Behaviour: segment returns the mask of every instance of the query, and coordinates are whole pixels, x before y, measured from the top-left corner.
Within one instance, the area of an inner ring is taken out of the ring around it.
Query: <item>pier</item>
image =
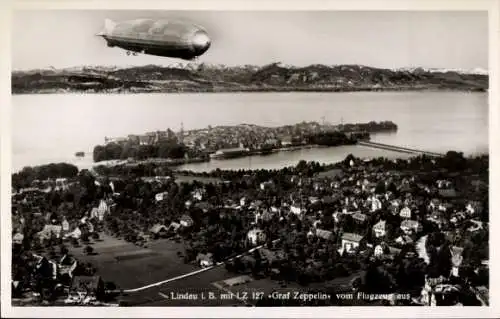
[[[433,152],[415,149],[398,146],[391,145],[374,142],[368,141],[358,141],[358,145],[374,148],[383,149],[398,152],[410,154],[423,155],[434,157],[442,157],[446,155],[434,152]]]

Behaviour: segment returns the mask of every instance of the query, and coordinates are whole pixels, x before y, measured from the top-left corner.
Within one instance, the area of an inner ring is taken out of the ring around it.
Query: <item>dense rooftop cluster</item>
[[[394,303],[399,304],[462,304],[467,305],[487,303],[482,293],[488,286],[488,157],[464,158],[461,153],[449,152],[442,158],[415,157],[408,160],[363,160],[348,156],[343,162],[329,166],[301,161],[296,167],[270,171],[218,171],[208,174],[209,181],[194,176],[192,183],[176,181],[177,176],[165,167],[159,175],[159,166],[137,168],[109,167],[93,173],[83,171],[56,184],[40,181],[30,189],[19,190],[13,196],[14,279],[17,287],[27,287],[40,291],[66,285],[71,292],[71,281],[62,282],[59,265],[55,276],[53,271],[41,272],[35,267],[25,267],[26,260],[46,260],[50,265],[57,257],[53,247],[65,242],[72,245],[88,244],[100,232],[144,246],[157,237],[182,238],[185,245],[184,261],[206,267],[257,246],[262,248],[226,264],[227,271],[239,273],[247,272],[280,280],[296,282],[311,289],[339,291],[334,279],[356,274],[348,289],[369,293],[410,293],[412,298]],[[43,278],[33,284],[28,284],[32,278]],[[68,257],[61,248],[60,255]],[[331,299],[332,304],[341,303]]]

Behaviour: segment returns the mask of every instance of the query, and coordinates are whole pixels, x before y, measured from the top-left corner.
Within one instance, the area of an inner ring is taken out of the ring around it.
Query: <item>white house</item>
[[[180,218],[180,222],[181,226],[186,227],[191,227],[194,223],[194,222],[191,217],[187,215],[184,215]]]
[[[203,198],[203,192],[200,190],[196,190],[193,195],[193,198],[199,201],[201,201]]]
[[[66,236],[71,237],[77,239],[79,239],[81,237],[82,233],[79,227],[77,227],[73,230],[74,231],[70,233]]]
[[[421,227],[420,223],[418,221],[412,220],[405,220],[401,222],[400,228],[402,229],[405,234],[411,234],[412,232],[416,232],[420,231]]]
[[[450,248],[451,256],[451,260],[452,264],[451,275],[457,277],[459,276],[459,269],[462,263],[463,259],[463,258],[462,254],[464,249],[461,247],[453,246]]]
[[[402,208],[400,212],[400,217],[403,218],[410,219],[412,217],[412,213],[410,208],[406,206],[407,207]]]
[[[266,236],[264,232],[260,229],[255,228],[255,229],[250,230],[247,235],[248,241],[253,245],[258,245],[264,243],[266,240]]]
[[[12,241],[12,243],[15,244],[22,244],[24,237],[24,235],[22,233],[18,232],[13,236]]]
[[[158,202],[162,201],[167,198],[168,194],[167,192],[162,192],[155,195],[155,200]]]
[[[374,255],[375,257],[379,257],[383,255],[384,253],[384,248],[382,244],[380,244],[376,246],[374,250]]]
[[[105,200],[101,199],[101,200],[97,209],[97,216],[100,222],[104,220],[104,216],[109,213],[109,207]]]
[[[386,222],[385,220],[381,220],[373,226],[373,230],[376,238],[378,238],[382,237],[386,235]]]
[[[377,197],[373,196],[371,200],[371,211],[374,212],[381,209],[382,208],[382,204],[380,200]]]
[[[70,231],[70,226],[68,221],[64,218],[61,224],[63,233],[66,233]]]
[[[245,197],[242,197],[240,200],[240,206],[243,207],[245,206],[247,202]]]
[[[340,253],[343,254],[343,252],[351,253],[353,252],[359,247],[360,243],[363,238],[361,235],[353,233],[344,233],[342,237],[341,246],[339,250]]]
[[[299,206],[293,205],[290,206],[290,210],[293,214],[298,215],[299,215],[302,213],[302,209]]]

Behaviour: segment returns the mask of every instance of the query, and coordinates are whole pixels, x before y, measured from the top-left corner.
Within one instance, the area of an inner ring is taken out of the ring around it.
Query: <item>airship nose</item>
[[[206,32],[202,31],[199,31],[194,34],[191,40],[192,44],[193,47],[198,54],[200,54],[206,51],[210,47],[211,41]]]

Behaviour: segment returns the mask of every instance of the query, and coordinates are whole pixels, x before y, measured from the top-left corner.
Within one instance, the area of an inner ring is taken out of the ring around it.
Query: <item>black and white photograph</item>
[[[1,273],[9,282],[9,300],[2,299],[10,308],[61,307],[72,317],[79,314],[71,308],[160,307],[232,307],[226,315],[238,308],[313,307],[419,307],[486,307],[490,307],[490,107],[489,16],[487,10],[405,10],[289,10],[283,5],[281,10],[168,10],[54,9],[13,10],[11,18],[11,169],[1,178],[10,178],[10,212],[9,245],[10,273]]]

